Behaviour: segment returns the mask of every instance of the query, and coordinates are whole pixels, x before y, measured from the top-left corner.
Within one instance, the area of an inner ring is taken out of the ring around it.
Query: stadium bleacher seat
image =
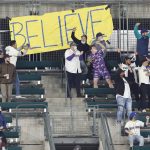
[[[114,95],[115,94],[115,90],[110,88],[85,88],[84,91],[85,91],[84,94],[88,96],[100,96],[104,94],[107,94],[105,95],[110,94]]]
[[[133,150],[150,150],[150,145],[145,145],[141,147],[137,146],[133,146]]]
[[[12,123],[12,117],[10,116],[4,116],[5,118],[6,123]]]
[[[5,103],[1,103],[0,105],[2,108],[3,109],[10,109],[13,108],[11,109],[15,108],[14,109],[19,106],[22,106],[18,108],[46,108],[48,104],[47,102],[3,102]]]
[[[22,150],[22,147],[16,146],[9,146],[8,145],[7,150]]]
[[[25,61],[21,60],[23,61],[17,61],[17,69],[35,69],[37,66],[37,69],[45,69],[45,67],[50,67],[57,68],[61,69],[61,65],[62,65],[61,61],[36,61],[28,62],[30,61]]]
[[[147,136],[150,135],[150,129],[144,129],[142,130],[141,131],[141,135],[145,138],[149,137]]]
[[[27,86],[25,87],[21,86],[20,89],[20,93],[23,95],[44,95],[45,93],[44,89],[40,87],[34,86]],[[13,94],[15,94],[16,93],[14,88],[13,90]]]
[[[4,131],[4,134],[6,138],[19,138],[19,132],[15,131]]]
[[[24,73],[19,73],[19,80],[22,81],[40,81],[41,79],[41,74],[37,73],[33,73],[23,72]]]
[[[100,101],[87,101],[87,106],[89,107],[104,108],[117,108],[118,107],[117,104],[116,100],[102,100]],[[136,101],[133,101],[132,104],[133,109],[134,108],[138,108],[138,105]]]

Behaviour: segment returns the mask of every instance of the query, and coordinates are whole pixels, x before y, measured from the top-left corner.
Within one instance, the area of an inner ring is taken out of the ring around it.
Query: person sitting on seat
[[[132,150],[132,148],[134,144],[135,141],[139,142],[139,146],[143,146],[144,144],[144,140],[143,136],[140,135],[140,128],[143,127],[144,127],[144,122],[140,121],[141,120],[136,120],[136,114],[137,116],[136,112],[132,112],[130,115],[129,119],[131,119],[126,123],[125,127],[125,131],[128,135],[129,142],[130,146],[130,150]]]

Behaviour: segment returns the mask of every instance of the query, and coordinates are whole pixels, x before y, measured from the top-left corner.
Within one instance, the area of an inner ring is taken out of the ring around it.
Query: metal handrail
[[[114,150],[114,148],[111,136],[108,124],[106,116],[102,113],[101,114],[101,121],[103,129],[105,136],[105,142],[107,143],[104,145],[108,147],[104,149],[107,150]]]
[[[46,112],[43,114],[45,114],[44,119],[45,124],[48,132],[47,131],[48,135],[48,138],[49,142],[50,150],[55,150],[55,146],[52,135],[52,131],[50,123],[50,120],[48,114],[48,106],[44,104],[21,104],[17,106],[16,109],[17,111],[18,109],[19,108],[23,106],[44,106],[43,110],[44,109],[46,109]],[[16,130],[18,130],[18,114],[16,110]]]

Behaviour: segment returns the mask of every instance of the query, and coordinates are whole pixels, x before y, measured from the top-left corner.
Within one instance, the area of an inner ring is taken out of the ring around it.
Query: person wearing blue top
[[[150,33],[148,30],[144,29],[141,30],[141,33],[139,33],[138,28],[140,24],[141,23],[136,23],[134,27],[134,32],[135,36],[137,39],[137,45],[136,49],[138,58],[138,65],[141,65],[141,60],[142,60],[148,56],[148,47],[149,43]]]

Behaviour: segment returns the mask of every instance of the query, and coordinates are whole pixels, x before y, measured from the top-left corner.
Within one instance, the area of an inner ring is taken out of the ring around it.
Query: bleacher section
[[[84,94],[85,96],[85,100],[86,104],[90,111],[90,113],[92,109],[96,110],[97,114],[99,114],[99,112],[104,112],[108,113],[109,109],[111,113],[116,113],[114,114],[116,117],[117,107],[118,107],[117,104],[115,96],[115,91],[114,89],[106,88],[106,86],[104,85],[99,86],[99,88],[95,88],[95,89],[90,86],[85,85],[87,86],[82,85],[83,87]],[[141,129],[141,134],[145,139],[145,145],[142,147],[140,147],[137,145],[138,143],[134,146],[133,150],[150,150],[150,127],[145,127]],[[150,116],[150,113],[138,113],[137,118],[137,119],[142,121],[146,123],[146,116]],[[124,128],[125,122],[121,128],[120,136],[127,136],[124,131]],[[137,110],[138,109],[138,105],[136,101],[137,100],[133,100],[132,107]],[[99,115],[96,116],[99,117]],[[147,103],[148,105],[148,102]]]

